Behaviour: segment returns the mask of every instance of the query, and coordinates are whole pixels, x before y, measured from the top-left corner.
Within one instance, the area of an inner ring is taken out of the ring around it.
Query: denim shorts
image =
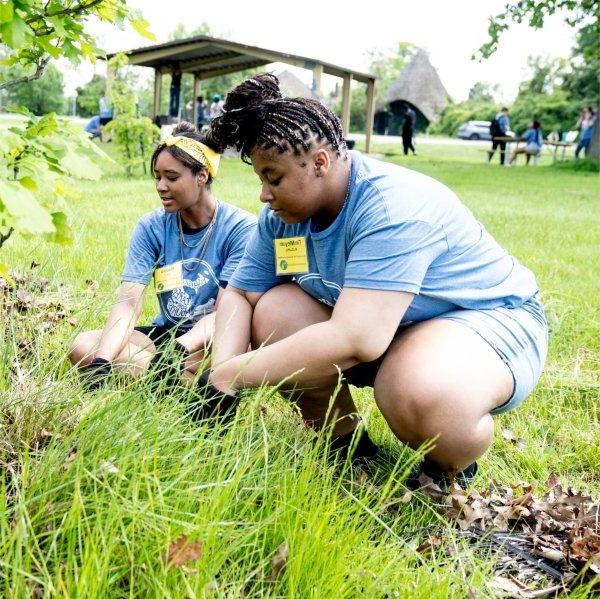
[[[537,294],[517,308],[499,308],[488,310],[457,310],[448,312],[437,317],[453,320],[470,328],[482,337],[496,352],[512,373],[514,383],[512,396],[505,403],[490,412],[494,415],[513,409],[522,403],[533,390],[541,375],[546,358],[548,345],[548,329],[543,307]],[[358,387],[372,387],[379,368],[386,354],[374,362],[360,364],[343,372],[347,382]]]

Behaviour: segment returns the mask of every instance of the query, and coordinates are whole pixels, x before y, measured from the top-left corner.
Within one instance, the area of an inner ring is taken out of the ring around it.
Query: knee
[[[468,421],[470,414],[464,408],[468,405],[460,389],[448,379],[419,375],[416,369],[405,369],[400,366],[393,371],[389,369],[380,373],[375,381],[374,392],[376,403],[391,428],[410,433],[410,437],[416,437],[422,440],[434,437],[451,422],[463,418]]]
[[[95,339],[94,334],[90,332],[84,332],[77,335],[69,347],[67,356],[72,365],[84,366],[91,360],[93,347]]]
[[[263,295],[259,300],[254,308],[252,317],[251,330],[251,337],[252,347],[257,347],[263,344],[268,344],[275,335],[277,331],[284,323],[284,316],[282,310],[282,305],[277,293],[274,290]]]

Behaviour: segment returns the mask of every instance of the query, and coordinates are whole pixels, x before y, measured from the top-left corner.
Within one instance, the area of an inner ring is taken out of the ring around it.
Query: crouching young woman
[[[501,247],[450,189],[428,176],[346,150],[338,118],[316,100],[282,98],[275,76],[265,74],[249,79],[228,93],[223,115],[213,121],[208,137],[216,147],[235,146],[252,166],[262,184],[260,199],[265,205],[246,251],[222,296],[217,316],[213,369],[209,379],[213,390],[231,397],[243,388],[280,384],[296,397],[305,420],[317,427],[324,426],[340,370],[344,379],[333,406],[335,444],[347,446],[359,424],[349,385],[373,387],[376,404],[396,437],[414,448],[434,439],[434,445],[423,465],[423,470],[438,481],[446,481],[451,472],[465,485],[476,472],[476,460],[489,448],[494,432],[493,415],[518,407],[533,390],[540,376],[547,352],[547,326],[534,274]],[[365,434],[356,446],[358,452],[374,453],[373,445]],[[255,349],[247,353],[249,341]]]

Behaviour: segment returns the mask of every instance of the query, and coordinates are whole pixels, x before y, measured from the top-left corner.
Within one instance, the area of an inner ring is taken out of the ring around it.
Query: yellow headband
[[[219,154],[206,145],[194,139],[184,136],[172,136],[165,139],[163,142],[166,146],[176,146],[200,163],[204,165],[207,169],[212,178],[216,178],[219,166],[220,158]]]

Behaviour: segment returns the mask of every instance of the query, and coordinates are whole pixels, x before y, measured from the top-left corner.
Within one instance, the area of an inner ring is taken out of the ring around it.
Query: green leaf
[[[7,23],[13,20],[14,9],[12,0],[9,0],[5,3],[0,3],[0,23]]]
[[[50,242],[65,245],[71,245],[73,241],[72,231],[68,223],[68,219],[66,214],[62,212],[53,212],[51,215],[53,224],[56,232],[45,235],[45,239]]]
[[[24,144],[20,135],[14,133],[10,131],[3,131],[0,137],[0,153],[7,153],[16,148],[22,147]]]
[[[16,286],[16,282],[15,281],[9,273],[8,267],[5,263],[0,263],[0,277],[7,281],[11,287],[15,287]]]
[[[90,160],[87,156],[75,153],[72,149],[69,149],[61,161],[61,165],[68,170],[72,176],[92,180],[99,180],[102,172],[96,164]]]
[[[61,49],[55,46],[50,43],[54,38],[50,36],[37,37],[37,43],[51,56],[56,59],[61,57],[62,53]]]
[[[148,29],[149,23],[146,19],[140,18],[130,20],[130,24],[135,31],[142,36],[150,40],[156,40],[156,36]]]
[[[50,213],[40,205],[34,195],[17,182],[0,180],[0,200],[8,213],[13,217],[16,222],[16,227],[19,232],[34,233],[53,233],[55,230]]]
[[[21,185],[30,191],[36,191],[38,186],[36,182],[32,177],[28,176],[24,176],[17,180]]]
[[[31,34],[31,31],[23,19],[19,15],[15,13],[11,21],[3,23],[0,27],[0,37],[6,45],[12,48],[18,49],[23,47],[25,44],[26,37]]]

